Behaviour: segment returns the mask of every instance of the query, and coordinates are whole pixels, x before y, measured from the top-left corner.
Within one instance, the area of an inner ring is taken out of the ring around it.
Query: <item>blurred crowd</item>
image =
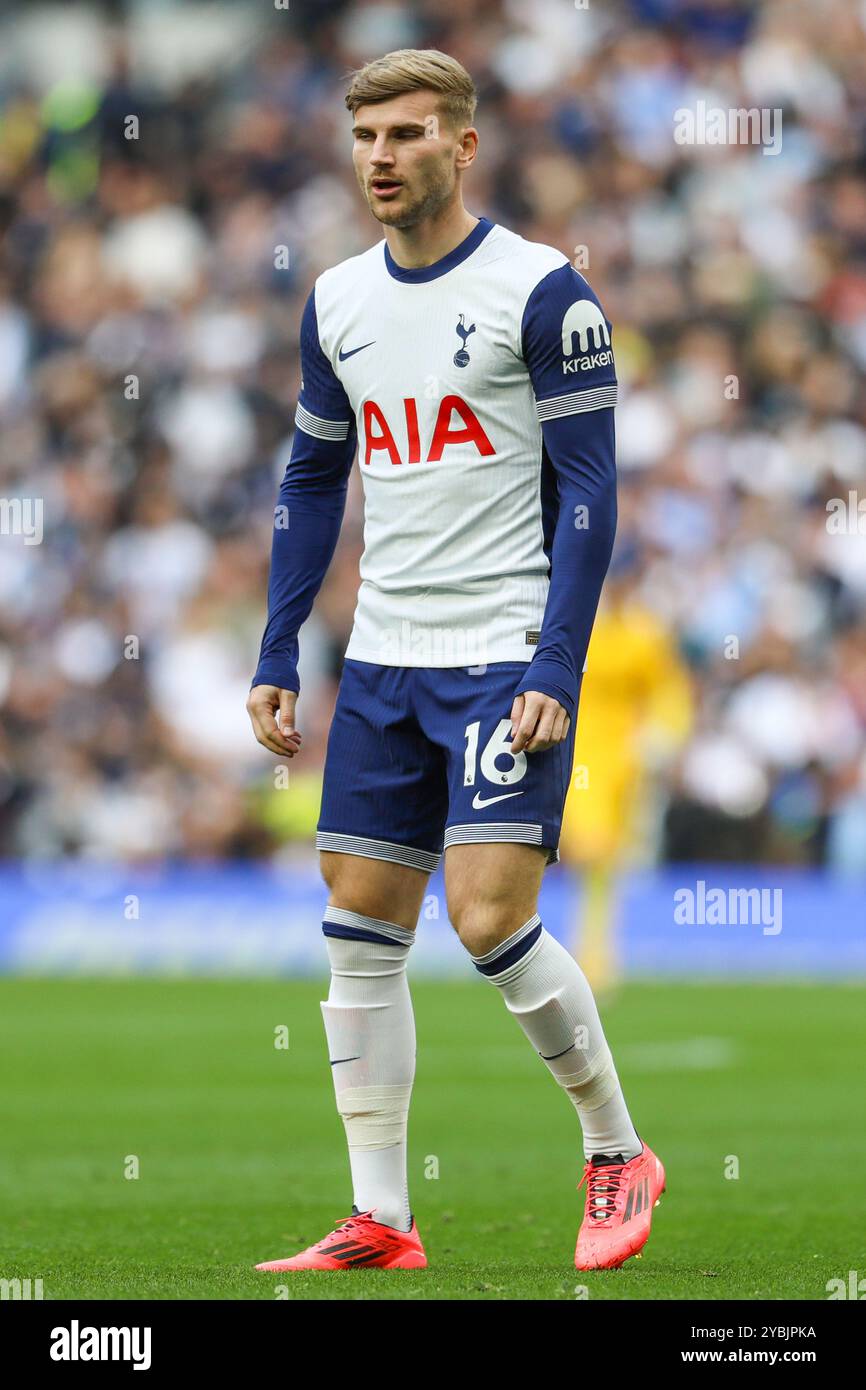
[[[362,493],[355,469],[339,548],[300,644],[302,756],[290,763],[287,787],[253,738],[244,706],[263,631],[273,502],[289,453],[299,379],[297,341],[301,306],[318,272],[380,239],[355,187],[343,91],[349,70],[399,46],[440,47],[464,61],[479,86],[480,156],[466,184],[467,207],[576,259],[613,320],[618,377],[619,531],[631,597],[663,626],[688,673],[693,707],[687,734],[652,771],[653,831],[640,853],[664,859],[767,859],[866,873],[866,11],[864,0],[491,0],[292,0],[290,7],[259,3],[20,7],[0,20],[0,824],[2,856],[168,857],[282,856],[311,841],[326,739],[354,607],[362,542]],[[675,113],[699,105],[780,112],[781,149],[675,141]],[[14,499],[42,499],[42,543],[16,533]]]

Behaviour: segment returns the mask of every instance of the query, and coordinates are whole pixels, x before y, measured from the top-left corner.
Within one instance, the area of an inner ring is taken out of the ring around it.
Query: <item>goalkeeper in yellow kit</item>
[[[595,992],[610,991],[619,980],[615,937],[615,893],[618,873],[640,850],[655,775],[674,758],[688,736],[692,721],[693,702],[689,674],[667,626],[637,595],[639,553],[628,543],[613,557],[590,642],[582,688],[574,760],[560,838],[560,859],[582,873],[583,891],[579,920],[575,925],[572,949]]]

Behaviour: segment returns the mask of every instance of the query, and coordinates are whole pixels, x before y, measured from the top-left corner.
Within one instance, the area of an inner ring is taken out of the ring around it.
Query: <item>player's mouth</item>
[[[397,180],[385,177],[376,177],[372,179],[370,184],[373,195],[378,199],[383,200],[388,200],[396,196],[402,187],[402,183]]]

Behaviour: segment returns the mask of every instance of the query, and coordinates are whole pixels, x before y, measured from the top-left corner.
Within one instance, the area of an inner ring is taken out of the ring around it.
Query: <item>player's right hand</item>
[[[251,688],[246,705],[257,741],[272,752],[282,757],[292,758],[300,751],[301,735],[295,728],[295,709],[298,692],[264,684]]]

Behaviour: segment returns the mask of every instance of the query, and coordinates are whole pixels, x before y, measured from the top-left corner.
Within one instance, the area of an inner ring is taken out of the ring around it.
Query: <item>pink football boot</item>
[[[370,1212],[355,1214],[337,1223],[336,1228],[321,1240],[293,1257],[259,1264],[255,1267],[258,1271],[277,1272],[301,1270],[340,1271],[363,1268],[414,1270],[427,1267],[427,1261],[414,1218],[410,1231],[405,1233],[374,1221]]]
[[[579,1187],[587,1182],[587,1190],[584,1217],[578,1235],[575,1254],[575,1267],[580,1270],[608,1269],[617,1268],[628,1258],[639,1253],[649,1237],[653,1210],[665,1188],[665,1171],[661,1162],[644,1142],[641,1153],[626,1163],[620,1155],[594,1155],[592,1160],[586,1163]]]

